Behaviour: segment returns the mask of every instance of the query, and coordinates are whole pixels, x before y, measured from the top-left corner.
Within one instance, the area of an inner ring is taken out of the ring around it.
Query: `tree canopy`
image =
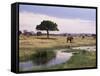
[[[49,31],[59,31],[58,27],[57,29],[57,24],[49,20],[44,20],[39,24],[41,25],[37,25],[36,28],[38,30],[42,30],[43,32],[43,30],[47,31],[47,38],[49,38]]]

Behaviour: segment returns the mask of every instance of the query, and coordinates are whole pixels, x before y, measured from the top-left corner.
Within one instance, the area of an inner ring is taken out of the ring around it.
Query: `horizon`
[[[51,34],[97,34],[95,33],[69,33],[66,32],[62,33],[48,33]],[[45,32],[41,31],[33,32],[35,31],[30,31],[26,30],[27,32],[31,32],[35,34],[38,32],[41,32],[43,34],[48,34]],[[21,31],[23,34],[24,32],[24,30],[18,30]],[[50,30],[49,32],[51,32]]]

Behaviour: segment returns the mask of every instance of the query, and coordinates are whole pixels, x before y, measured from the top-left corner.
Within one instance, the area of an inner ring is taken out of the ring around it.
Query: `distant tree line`
[[[19,35],[22,35],[20,34],[27,36],[36,36],[34,35],[41,36],[42,34],[42,32],[40,32],[34,33],[33,31],[29,31],[25,30],[23,32],[19,30]]]

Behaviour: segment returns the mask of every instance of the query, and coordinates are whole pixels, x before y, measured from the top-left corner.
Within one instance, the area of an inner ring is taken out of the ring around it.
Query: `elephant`
[[[75,39],[71,36],[68,36],[67,39],[67,43],[70,41],[71,44],[73,39]]]

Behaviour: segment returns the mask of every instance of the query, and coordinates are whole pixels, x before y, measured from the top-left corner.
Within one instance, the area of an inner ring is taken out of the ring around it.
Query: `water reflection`
[[[73,53],[62,52],[64,51],[58,50],[57,49],[56,56],[57,57],[55,57],[49,61],[45,64],[37,64],[34,62],[30,60],[31,61],[20,62],[19,66],[22,71],[30,71],[34,69],[39,69],[40,68],[53,66],[57,64],[59,64],[63,63],[67,61],[71,58],[72,54]]]
[[[79,49],[89,51],[96,51],[96,46],[81,46],[79,47],[74,47],[71,49]]]

